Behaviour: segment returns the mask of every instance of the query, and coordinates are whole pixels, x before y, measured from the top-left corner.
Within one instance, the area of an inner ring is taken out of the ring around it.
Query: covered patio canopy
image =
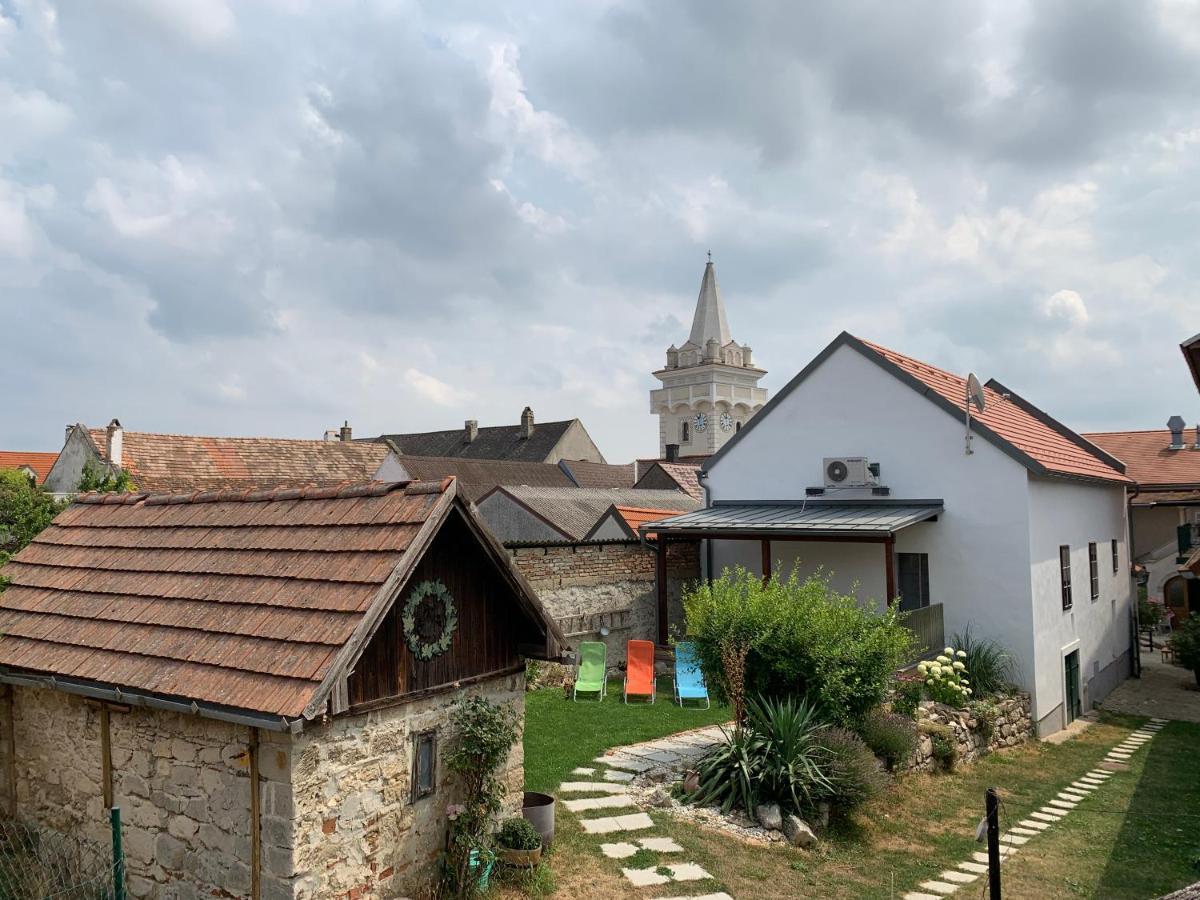
[[[640,535],[657,539],[658,630],[660,642],[667,642],[666,544],[671,539],[759,540],[762,546],[762,570],[764,579],[771,575],[771,541],[877,542],[883,545],[888,603],[896,597],[894,550],[895,533],[920,522],[935,521],[945,506],[942,499],[903,500],[888,498],[846,500],[823,498],[810,498],[802,501],[717,501],[708,508],[640,525]]]

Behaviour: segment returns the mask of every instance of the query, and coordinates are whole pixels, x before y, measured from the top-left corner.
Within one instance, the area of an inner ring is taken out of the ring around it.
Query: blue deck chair
[[[676,700],[682,708],[684,699],[697,700],[704,700],[706,710],[711,704],[704,678],[696,657],[694,645],[689,642],[675,644],[675,674],[674,679]]]

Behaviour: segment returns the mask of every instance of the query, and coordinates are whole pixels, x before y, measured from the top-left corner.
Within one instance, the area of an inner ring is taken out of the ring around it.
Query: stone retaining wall
[[[990,735],[986,733],[986,724],[980,721],[971,711],[958,709],[930,701],[922,702],[917,711],[918,747],[907,763],[899,767],[901,771],[926,771],[939,768],[942,763],[933,755],[933,736],[941,731],[952,739],[957,752],[956,764],[967,763],[998,749],[1022,743],[1034,735],[1029,694],[1020,694],[993,701],[998,710]]]

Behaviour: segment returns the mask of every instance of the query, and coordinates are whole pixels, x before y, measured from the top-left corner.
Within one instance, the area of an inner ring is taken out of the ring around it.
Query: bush
[[[1200,685],[1200,617],[1192,616],[1187,619],[1172,636],[1170,640],[1178,660],[1184,667],[1193,671],[1198,685]]]
[[[914,752],[917,742],[917,735],[914,721],[896,713],[889,714],[877,709],[866,718],[860,727],[860,736],[873,753],[883,759],[890,769],[906,759]]]
[[[747,702],[747,723],[726,733],[726,742],[711,750],[697,765],[700,785],[690,801],[720,806],[725,813],[737,805],[751,815],[757,803],[778,802],[782,808],[799,813],[814,806],[816,799],[829,794],[833,787],[826,775],[828,754],[819,741],[826,726],[818,718],[815,709],[802,700],[760,698]]]
[[[960,650],[965,655],[960,657],[969,676],[976,697],[988,697],[1010,692],[1016,680],[1016,662],[1006,648],[998,642],[990,640],[978,640],[973,637],[969,627],[962,632],[954,635],[951,642],[957,657]]]
[[[935,701],[959,708],[964,706],[973,693],[963,660],[967,654],[963,650],[955,651],[948,646],[935,660],[918,663],[917,671],[924,677],[925,692]]]
[[[913,637],[898,621],[899,611],[893,608],[877,613],[872,608],[861,608],[854,597],[833,592],[827,577],[815,575],[801,581],[795,571],[785,579],[775,575],[764,584],[759,575],[740,568],[710,583],[702,583],[686,592],[683,599],[688,631],[711,687],[722,701],[728,700],[722,677],[721,647],[732,643],[746,647],[745,686],[747,695],[760,694],[767,697],[805,696],[832,723],[853,726],[884,699],[894,672],[907,660]]]
[[[818,740],[828,755],[827,778],[831,786],[827,798],[839,812],[846,812],[878,796],[886,788],[887,778],[881,770],[874,753],[859,736],[848,730],[834,726],[821,732]]]
[[[1000,708],[994,703],[988,700],[975,700],[967,703],[967,710],[977,723],[975,730],[985,741],[990,739],[995,730],[995,725],[1000,713]]]
[[[952,736],[943,732],[938,732],[931,735],[932,756],[947,770],[952,770],[957,760],[958,754],[957,746]]]
[[[498,846],[508,849],[526,851],[535,850],[541,848],[541,839],[540,835],[532,823],[522,817],[517,816],[509,818],[503,821],[495,836],[495,840]]]
[[[923,697],[923,680],[917,677],[902,677],[896,680],[893,690],[892,708],[895,713],[911,718],[915,718],[916,712]]]

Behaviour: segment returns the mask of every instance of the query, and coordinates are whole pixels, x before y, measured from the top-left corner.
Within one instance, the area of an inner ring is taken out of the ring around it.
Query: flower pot
[[[469,876],[473,880],[480,891],[484,891],[488,889],[490,876],[495,862],[494,858],[488,853],[481,854],[478,850],[471,850],[468,864]]]
[[[531,868],[537,865],[541,859],[542,851],[540,847],[530,850],[521,850],[500,847],[497,851],[500,859],[506,866]]]
[[[524,795],[522,811],[522,817],[529,821],[540,834],[543,848],[548,848],[553,841],[555,826],[555,798],[548,794],[526,791]]]

